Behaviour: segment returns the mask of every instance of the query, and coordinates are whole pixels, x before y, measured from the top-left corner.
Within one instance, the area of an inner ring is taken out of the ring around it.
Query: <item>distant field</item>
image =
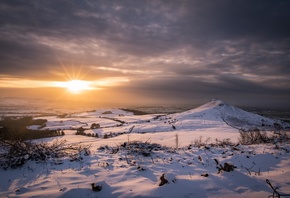
[[[245,108],[243,108],[244,110],[249,111],[253,113],[255,113],[263,116],[272,118],[277,119],[279,119],[290,123],[290,110],[277,110],[261,109]]]
[[[6,105],[2,103],[0,106],[0,116],[38,116],[53,115],[57,115],[65,113],[71,113],[89,111],[99,109],[109,109],[107,108],[82,107],[81,105],[76,108],[55,108],[44,106],[39,105],[35,106],[32,104],[16,104],[18,103]],[[159,106],[144,106],[122,107],[119,108],[133,113],[136,115],[152,114],[156,114],[160,113],[165,114],[177,113],[192,109],[197,107],[199,105],[185,105],[165,106]],[[290,122],[290,110],[284,110],[266,109],[256,108],[242,107],[244,110],[264,116],[285,121]],[[116,108],[115,106],[111,108]]]

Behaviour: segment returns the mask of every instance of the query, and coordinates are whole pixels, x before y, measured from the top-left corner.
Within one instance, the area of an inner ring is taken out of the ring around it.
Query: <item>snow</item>
[[[239,129],[259,128],[263,130],[275,130],[274,123],[278,123],[285,128],[290,128],[289,124],[247,112],[216,99],[195,109],[180,113],[164,115],[158,114],[136,116],[131,113],[118,109],[104,109],[88,112],[72,114],[66,118],[59,118],[55,116],[38,117],[37,119],[47,119],[46,127],[42,129],[63,129],[66,135],[62,136],[40,139],[33,142],[49,142],[66,140],[66,144],[90,145],[91,156],[82,155],[82,161],[70,161],[69,158],[53,159],[43,162],[28,161],[23,167],[15,169],[0,170],[0,197],[266,197],[272,194],[272,191],[266,183],[266,179],[270,180],[274,186],[278,186],[281,192],[290,193],[290,160],[289,156],[290,148],[289,142],[273,144],[247,145],[237,145],[239,137]],[[75,135],[75,129],[82,126],[86,129],[85,133],[97,133],[100,137],[113,132],[117,135],[107,139]],[[236,168],[232,172],[220,171],[217,167],[225,163],[233,164]],[[229,139],[236,145],[213,146],[209,144]],[[159,187],[161,174],[164,174],[169,183]],[[102,190],[98,192],[92,191],[91,184],[102,185]],[[148,146],[153,148],[146,157],[141,153],[147,150],[138,146]],[[100,123],[100,129],[90,129],[91,123]],[[129,147],[121,147],[124,142],[133,144]],[[207,146],[196,146],[203,142],[207,142]],[[30,129],[38,129],[39,125],[30,126]],[[208,177],[201,176],[207,173]],[[138,144],[134,141],[144,142]],[[112,113],[102,114],[107,111]],[[58,159],[61,163],[54,161]]]

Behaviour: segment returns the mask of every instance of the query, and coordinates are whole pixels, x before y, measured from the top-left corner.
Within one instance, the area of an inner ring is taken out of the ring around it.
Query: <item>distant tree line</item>
[[[28,126],[35,125],[40,125],[40,129],[46,126],[45,123],[48,121],[45,119],[34,119],[30,116],[26,116],[26,117],[19,118],[11,117],[5,117],[0,120],[0,137],[1,139],[12,140],[23,139],[21,140],[35,139],[49,137],[64,135],[64,132],[61,130],[32,130],[27,128]]]

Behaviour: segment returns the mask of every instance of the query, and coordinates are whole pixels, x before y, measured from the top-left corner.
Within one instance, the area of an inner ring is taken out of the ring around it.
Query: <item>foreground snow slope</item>
[[[141,148],[136,144],[129,147],[111,146],[101,146],[91,137],[80,136],[76,139],[74,135],[66,135],[62,137],[46,139],[50,141],[64,139],[71,139],[74,144],[90,144],[91,155],[87,156],[83,155],[80,161],[72,161],[68,158],[54,159],[44,162],[37,163],[32,161],[17,169],[0,170],[1,181],[0,186],[0,197],[246,197],[266,197],[271,194],[271,190],[264,180],[269,179],[275,186],[279,186],[281,191],[290,192],[289,183],[290,173],[289,144],[278,144],[279,149],[274,145],[230,146],[184,147],[178,150],[150,144],[147,148],[155,148],[152,150]],[[217,171],[218,163],[222,165],[226,162],[236,166],[233,172]],[[102,184],[102,190],[98,192],[91,191],[90,183]],[[162,173],[169,182],[163,186],[159,186]],[[117,136],[126,142],[127,136]],[[111,145],[115,142],[113,138],[106,141],[111,141]],[[201,176],[208,173],[208,177]],[[142,153],[146,151],[146,156]]]
[[[38,162],[30,161],[21,168],[16,169],[0,170],[0,197],[268,197],[272,192],[264,180],[269,178],[274,186],[279,186],[281,191],[290,193],[290,147],[289,143],[266,144],[245,146],[221,144],[214,146],[201,146],[205,142],[209,143],[228,139],[236,143],[239,137],[239,129],[259,128],[263,130],[275,130],[274,123],[278,124],[283,128],[288,128],[289,124],[247,112],[227,104],[219,100],[213,100],[208,103],[186,112],[166,115],[152,115],[136,116],[131,113],[117,109],[103,110],[72,114],[65,118],[61,118],[54,116],[40,117],[48,120],[43,130],[50,129],[63,129],[66,135],[57,137],[34,140],[38,142],[42,141],[50,143],[57,141],[66,140],[66,144],[83,145],[90,145],[91,154],[87,156],[80,152],[79,161],[73,161],[68,157],[50,159],[44,162]],[[98,134],[100,138],[75,135],[76,129],[83,126],[85,133],[93,133]],[[236,168],[231,172],[221,171],[216,167],[224,166],[224,163],[233,164]],[[91,182],[102,186],[102,190],[98,192],[91,191]],[[169,183],[159,187],[161,174],[164,174]],[[101,124],[99,129],[89,129],[92,123]],[[103,139],[104,134],[117,134],[111,138]],[[136,140],[144,143],[134,144]],[[42,126],[30,126],[36,128]],[[208,177],[202,176],[208,174]]]

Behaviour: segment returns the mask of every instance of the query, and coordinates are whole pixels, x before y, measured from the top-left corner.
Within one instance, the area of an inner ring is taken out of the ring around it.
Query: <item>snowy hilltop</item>
[[[279,120],[268,118],[242,110],[217,99],[214,99],[199,107],[181,113],[136,115],[129,111],[118,109],[99,109],[87,112],[33,117],[19,119],[22,126],[14,126],[17,120],[9,118],[5,118],[0,121],[0,197],[149,197],[266,197],[274,192],[266,182],[268,178],[274,187],[279,187],[278,192],[290,193],[289,183],[290,173],[290,137],[289,132],[290,124]],[[22,127],[26,127],[28,133],[49,134],[49,136],[31,141],[3,139],[10,128],[25,131]]]
[[[218,99],[212,99],[211,101],[197,108],[178,114],[174,115],[175,119],[180,120],[187,120],[191,119],[194,120],[198,119],[201,120],[210,120],[218,122],[224,122],[230,126],[235,127],[233,128],[248,130],[256,128],[263,130],[276,130],[284,128],[290,127],[289,123],[282,122],[281,120],[276,120],[245,111],[241,109],[225,103]]]

